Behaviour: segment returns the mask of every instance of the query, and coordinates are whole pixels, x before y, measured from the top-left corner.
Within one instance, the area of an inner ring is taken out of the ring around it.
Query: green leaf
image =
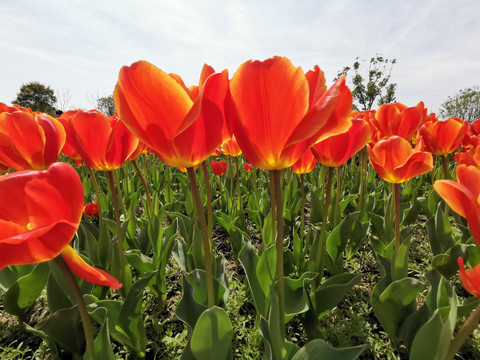
[[[286,321],[287,321],[295,315],[306,312],[309,307],[309,300],[305,290],[305,282],[313,280],[317,275],[316,273],[310,273],[306,272],[308,273],[304,273],[300,279],[291,279],[285,276],[285,311],[287,316]]]
[[[193,332],[190,345],[192,353],[193,353],[197,360],[226,359],[231,346],[231,342],[233,338],[233,328],[227,313],[224,309],[218,307],[214,307],[204,311],[198,319]]]
[[[146,350],[146,339],[145,330],[142,313],[143,292],[149,282],[155,273],[156,272],[154,272],[147,274],[141,279],[136,281],[132,286],[127,294],[126,298],[118,317],[115,327],[119,334],[123,335],[124,341],[122,341],[138,353],[139,356],[144,357]]]
[[[323,340],[321,339],[316,339],[309,342],[296,353],[292,360],[314,360],[318,359],[325,360],[352,360],[356,359],[365,351],[367,346],[363,345],[354,347],[340,348],[335,348]]]
[[[268,297],[270,292],[270,286],[273,284],[276,277],[276,250],[275,245],[272,245],[263,252],[259,259],[256,269],[256,275],[260,286],[262,290],[266,297]]]
[[[435,216],[431,218],[427,221],[426,226],[432,251],[434,255],[437,255],[445,252],[455,244],[452,237],[452,228],[449,221],[447,216],[441,206],[438,206]]]
[[[100,331],[94,341],[94,346],[96,359],[109,360],[115,360],[115,355],[112,349],[112,346],[110,341],[109,328],[108,324],[109,320],[106,316],[105,322],[102,326]]]
[[[37,265],[30,273],[19,278],[17,282],[11,286],[5,294],[3,300],[5,311],[22,319],[24,319],[27,311],[35,302],[40,295],[46,283],[49,272],[49,265],[45,262]]]

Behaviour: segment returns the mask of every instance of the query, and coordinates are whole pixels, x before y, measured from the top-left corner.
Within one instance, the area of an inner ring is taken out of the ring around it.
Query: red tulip
[[[299,174],[303,174],[310,173],[314,169],[317,162],[311,150],[312,149],[308,149],[303,155],[296,163],[292,165],[292,169],[295,173]]]
[[[64,145],[61,151],[61,153],[68,157],[77,161],[81,161],[82,157],[78,153],[72,139],[70,132],[70,128],[69,124],[74,114],[82,110],[70,110],[63,113],[58,117],[58,121],[62,124],[66,133],[66,140]]]
[[[480,263],[471,269],[467,271],[465,270],[463,258],[459,256],[458,261],[460,278],[462,282],[463,287],[471,294],[479,298],[480,298]]]
[[[442,121],[437,121],[432,123],[426,124],[420,128],[420,134],[423,140],[425,146],[425,150],[436,155],[446,155],[456,150],[460,145],[464,137],[466,129],[466,125],[460,118],[449,118],[448,120]]]
[[[90,218],[93,217],[98,219],[99,214],[98,205],[99,204],[94,203],[90,203],[84,206],[84,214]]]
[[[344,132],[349,128],[352,103],[352,97],[343,77],[336,81],[327,92],[323,73],[316,65],[315,70],[304,74],[301,68],[294,67],[287,58],[274,57],[263,61],[248,61],[242,64],[233,77],[230,83],[231,93],[235,107],[229,108],[228,116],[229,125],[245,157],[257,168],[268,170],[276,170],[290,167],[315,143],[333,135]]]
[[[247,172],[251,172],[252,170],[252,166],[247,162],[245,162],[243,167],[245,168],[243,169]]]
[[[401,137],[397,136],[393,136],[386,139],[381,140],[373,146],[370,144],[367,146],[370,162],[380,176],[388,182],[397,184],[402,183],[414,177],[433,170],[433,159],[430,153],[414,151],[408,141]]]
[[[178,75],[168,74],[146,61],[139,61],[129,67],[125,66],[121,68],[118,81],[114,93],[115,104],[122,122],[142,141],[152,148],[162,161],[171,166],[182,168],[196,167],[214,152],[230,135],[226,126],[224,116],[224,103],[227,99],[228,89],[228,72],[216,73],[202,77],[198,95],[188,89]],[[206,75],[211,71],[205,71]]]
[[[242,152],[234,136],[232,138],[223,144],[221,145],[220,150],[226,155],[234,156],[238,156],[242,154]]]
[[[408,108],[407,106],[400,103],[390,103],[381,105],[375,113],[375,117],[370,117],[370,121],[381,134],[384,137],[399,136],[409,140],[413,139],[417,131],[422,125],[425,122],[427,110],[424,106],[424,102],[420,102],[417,106]]]
[[[0,162],[18,171],[23,170],[45,170],[53,163],[57,161],[58,156],[65,142],[66,135],[62,125],[58,120],[48,115],[42,113],[25,111],[15,111],[10,113],[6,112],[0,113]]]
[[[449,180],[439,180],[434,183],[434,188],[437,192],[445,201],[452,210],[456,212],[467,220],[472,236],[480,246],[480,169],[474,166],[459,165],[457,168],[457,181]]]
[[[117,289],[121,286],[115,279],[101,270],[91,267],[82,260],[69,245],[78,228],[84,207],[83,188],[77,173],[71,166],[65,163],[54,163],[46,171],[21,171],[0,177],[0,196],[2,200],[0,207],[0,270],[11,265],[34,264],[50,260],[62,254],[66,262],[77,275],[93,283],[101,285],[107,285]],[[88,273],[88,277],[81,276]]]
[[[211,168],[214,174],[221,176],[225,174],[226,172],[227,166],[227,162],[225,161],[211,161]]]
[[[116,116],[108,117],[97,110],[85,111],[80,110],[73,114],[69,123],[69,132],[73,143],[78,153],[86,164],[93,169],[103,171],[110,171],[119,168],[136,148],[138,144],[138,140],[125,126]]]
[[[348,131],[344,133],[330,137],[316,144],[312,148],[312,152],[318,162],[329,167],[337,167],[342,165],[352,157],[356,153],[362,149],[366,145],[370,138],[370,127],[366,121],[359,119],[352,119],[352,125]]]

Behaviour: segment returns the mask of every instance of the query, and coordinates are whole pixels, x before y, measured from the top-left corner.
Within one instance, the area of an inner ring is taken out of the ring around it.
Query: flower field
[[[113,96],[117,113],[111,118],[95,110],[69,110],[57,118],[25,108],[0,104],[0,271],[0,359],[324,359],[480,359],[480,339],[476,331],[480,317],[480,120],[470,123],[458,118],[440,120],[420,102],[415,107],[393,102],[362,113],[352,110],[352,96],[343,76],[328,87],[319,66],[305,73],[286,58],[275,57],[262,61],[246,61],[233,74],[204,65],[198,85],[187,87],[179,75],[169,74],[144,60],[121,68]]]

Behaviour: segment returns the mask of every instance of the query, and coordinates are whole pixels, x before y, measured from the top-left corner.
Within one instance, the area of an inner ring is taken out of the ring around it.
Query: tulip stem
[[[449,179],[448,168],[446,157],[446,155],[443,155],[441,156],[442,160],[442,166],[444,174],[444,179],[447,180]],[[447,203],[445,201],[445,213],[448,219],[449,211],[449,207]]]
[[[231,157],[232,156],[228,155],[228,162],[230,177],[230,199],[232,199],[233,195],[233,173],[232,166]]]
[[[237,202],[238,213],[239,215],[242,210],[241,194],[240,177],[238,158],[238,155],[237,157],[235,157],[236,162],[237,188],[238,195]]]
[[[146,201],[147,201],[150,217],[153,213],[153,206],[151,200],[150,193],[148,187],[148,185],[144,176],[143,176],[141,171],[136,161],[136,159],[135,158],[132,162],[136,171],[139,176],[145,190]]]
[[[202,238],[204,251],[205,261],[206,282],[207,288],[207,299],[208,307],[211,308],[215,305],[214,292],[213,275],[212,270],[211,249],[209,239],[207,224],[205,219],[203,207],[195,175],[195,171],[192,167],[188,167],[187,171],[191,187],[199,221],[202,234]]]
[[[72,291],[77,304],[80,315],[85,336],[86,344],[86,349],[85,354],[89,354],[88,355],[90,359],[95,359],[94,339],[91,322],[90,318],[83,295],[74,276],[62,256],[61,254],[54,259],[58,267],[59,267],[68,283]]]
[[[325,237],[326,227],[328,216],[328,212],[330,203],[331,193],[331,189],[333,174],[333,167],[328,167],[328,175],[326,187],[323,215],[320,236],[318,242],[318,246],[316,255],[315,268],[315,272],[323,274],[324,261],[325,253],[325,240],[324,242]]]
[[[396,183],[394,185],[394,195],[395,217],[395,250],[399,250],[398,249],[401,244],[400,231],[400,200],[399,202],[400,194],[400,184]]]
[[[272,235],[270,244],[264,243],[264,249],[265,249],[271,244],[272,244],[275,238],[276,230],[276,203],[275,184],[275,180],[273,175],[273,171],[269,171],[270,182],[271,204],[271,213],[272,231]]]
[[[131,285],[131,275],[129,266],[126,260],[124,252],[123,235],[121,225],[119,208],[117,198],[112,171],[107,171],[110,186],[112,194],[112,199],[115,217],[117,233],[117,241],[118,257],[120,268],[120,273],[121,281],[124,285],[121,291],[126,296]]]
[[[279,312],[280,328],[282,339],[285,339],[285,298],[284,275],[284,226],[282,197],[281,176],[281,170],[271,170],[272,176],[274,180],[273,189],[275,194],[276,212],[276,233],[276,259],[277,285],[277,289],[279,305]]]
[[[91,168],[87,166],[89,170],[92,180],[92,182],[94,186],[98,208],[99,216],[99,228],[101,228],[103,223],[103,214],[102,210],[100,194],[99,187],[94,174]]]
[[[480,304],[476,308],[468,318],[458,332],[450,344],[450,345],[446,359],[448,360],[453,359],[471,333],[477,328],[480,320]]]
[[[340,220],[340,208],[339,204],[340,200],[341,184],[341,170],[340,166],[337,166],[336,169],[337,178],[336,189],[335,199],[334,214],[333,228],[334,228],[339,224]]]
[[[303,246],[304,239],[305,223],[305,192],[304,188],[305,186],[304,177],[304,173],[300,174],[301,186],[301,213],[300,234],[300,242]]]
[[[122,196],[121,195],[121,189],[120,185],[118,169],[116,169],[112,171],[115,180],[116,188],[117,189],[118,189],[117,193],[117,197],[119,206],[119,208],[122,214],[126,214],[126,211]]]
[[[207,203],[207,225],[209,241],[210,244],[213,244],[213,220],[212,199],[212,195],[207,164],[205,159],[202,163],[202,167],[204,175],[205,183],[206,187]]]
[[[359,162],[360,178],[359,195],[358,210],[362,213],[364,208],[365,202],[365,192],[366,178],[365,180],[366,174],[366,167],[367,163],[366,152],[366,148],[363,148],[358,154],[359,158]]]

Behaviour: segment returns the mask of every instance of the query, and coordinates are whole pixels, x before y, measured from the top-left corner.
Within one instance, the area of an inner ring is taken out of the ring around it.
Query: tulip
[[[404,138],[397,136],[393,136],[380,141],[374,145],[369,144],[367,148],[369,155],[370,162],[380,176],[386,181],[394,184],[393,189],[394,195],[393,199],[395,208],[395,249],[397,250],[400,245],[400,208],[399,199],[400,193],[399,184],[404,182],[414,177],[433,170],[433,158],[431,153],[422,152],[413,150],[409,142]]]
[[[222,152],[226,155],[236,157],[242,154],[242,152],[234,136],[232,138],[223,144],[221,145],[220,150]]]
[[[96,110],[84,111],[79,110],[72,115],[68,124],[68,130],[74,146],[86,165],[96,170],[105,171],[111,171],[120,167],[135,150],[138,144],[138,140],[125,126],[116,116],[108,117],[102,113]]]
[[[84,213],[87,217],[91,218],[93,218],[91,217],[99,219],[98,218],[99,215],[98,204],[94,203],[90,203],[84,206]]]
[[[434,183],[434,188],[437,192],[445,201],[451,209],[466,219],[473,237],[480,246],[480,169],[474,166],[459,165],[456,170],[457,176],[457,181],[449,180],[439,180]]]
[[[374,145],[368,145],[368,150],[370,162],[380,176],[388,182],[396,184],[402,183],[412,178],[432,170],[433,168],[433,159],[431,153],[414,151],[408,141],[401,137],[397,136],[393,136],[380,141]]]
[[[314,169],[317,162],[317,161],[314,155],[311,150],[312,149],[308,149],[296,163],[292,165],[292,170],[296,173],[302,175],[308,173],[310,173]]]
[[[25,170],[45,170],[52,164],[57,161],[58,156],[65,142],[66,135],[62,125],[58,120],[48,115],[42,113],[25,111],[0,112],[0,162],[18,171]]]
[[[246,173],[247,171],[247,173],[252,171],[252,167],[251,164],[250,164],[247,162],[244,163],[244,169]]]
[[[61,153],[68,157],[77,161],[81,161],[82,157],[78,153],[73,142],[72,137],[70,131],[70,126],[69,124],[74,114],[82,110],[70,110],[63,113],[58,117],[58,121],[62,124],[66,133],[66,140],[64,145],[61,151]]]
[[[129,67],[125,66],[121,68],[118,81],[114,93],[114,100],[120,118],[135,136],[152,148],[159,158],[170,166],[188,168],[197,167],[219,147],[222,143],[230,137],[224,118],[224,105],[228,92],[228,72],[216,73],[202,77],[203,81],[196,95],[185,86],[178,75],[169,75],[153,65],[145,61],[139,61]]]
[[[330,136],[344,132],[351,126],[350,117],[352,97],[343,77],[336,81],[327,92],[323,73],[317,65],[314,70],[304,74],[301,68],[295,68],[287,58],[275,57],[263,61],[248,61],[242,64],[233,77],[230,83],[231,92],[235,107],[228,112],[229,125],[243,153],[250,163],[258,168],[268,170],[278,170],[292,166],[312,145]]]
[[[448,120],[442,121],[438,121],[428,124],[426,124],[420,128],[420,134],[425,145],[425,150],[435,155],[446,155],[455,151],[460,145],[464,137],[466,129],[466,125],[460,118],[449,118]]]
[[[224,175],[226,172],[227,166],[227,162],[225,161],[211,161],[211,168],[214,174],[220,176]]]
[[[407,107],[406,105],[399,103],[394,103],[382,104],[377,110],[374,117],[369,117],[372,124],[380,133],[382,137],[400,136],[410,141],[414,138],[418,130],[426,120],[426,114],[427,110],[424,106],[424,102],[420,102],[414,107]]]

